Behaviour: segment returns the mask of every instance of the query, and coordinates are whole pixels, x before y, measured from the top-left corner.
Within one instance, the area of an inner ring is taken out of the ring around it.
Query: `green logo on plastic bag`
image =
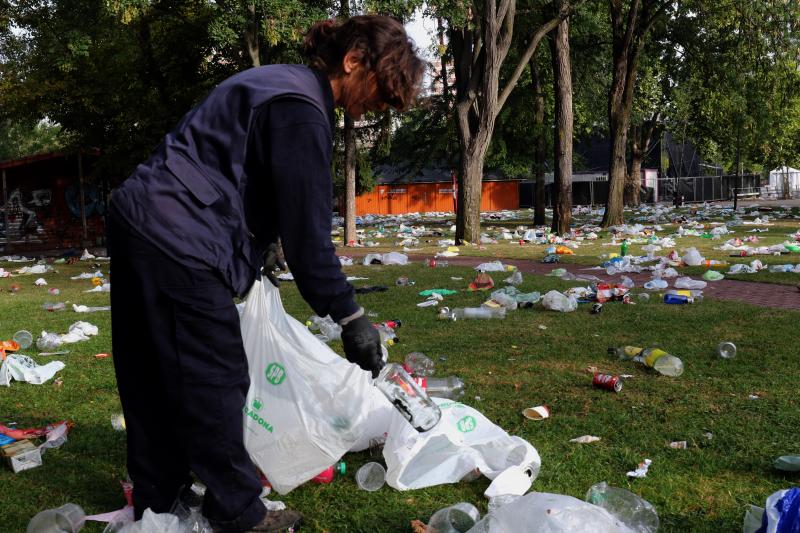
[[[476,427],[477,423],[474,417],[470,416],[465,416],[457,422],[456,426],[459,432],[465,433],[473,431]]]
[[[249,410],[246,404],[243,409],[245,415],[250,418],[265,430],[272,434],[274,427],[269,423],[256,412],[256,410],[260,410],[263,405],[257,398],[252,403],[254,410]]]
[[[284,380],[286,376],[286,371],[280,364],[276,363],[272,363],[265,369],[265,374],[267,381],[274,385],[280,385]]]

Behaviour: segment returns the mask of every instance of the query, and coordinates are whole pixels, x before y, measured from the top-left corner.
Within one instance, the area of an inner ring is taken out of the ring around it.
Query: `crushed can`
[[[602,311],[603,307],[603,303],[594,303],[591,308],[591,313],[594,314],[598,314]]]
[[[593,377],[593,386],[617,392],[621,392],[623,386],[622,382],[618,376],[607,374],[595,373]]]

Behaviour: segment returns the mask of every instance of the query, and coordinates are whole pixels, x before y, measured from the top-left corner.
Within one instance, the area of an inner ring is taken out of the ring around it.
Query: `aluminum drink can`
[[[613,375],[596,373],[593,377],[593,385],[597,387],[602,388],[616,392],[620,392],[622,389],[622,382],[619,377]]]

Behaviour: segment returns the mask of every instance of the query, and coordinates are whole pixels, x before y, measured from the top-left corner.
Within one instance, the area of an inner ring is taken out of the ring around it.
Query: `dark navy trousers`
[[[108,218],[108,236],[112,278],[112,343],[117,382],[127,429],[127,468],[134,485],[133,500],[137,519],[148,507],[159,513],[169,511],[181,486],[191,483],[190,471],[207,487],[203,508],[204,515],[231,532],[245,531],[261,521],[267,511],[260,499],[261,484],[255,468],[243,444],[243,409],[249,385],[248,367],[232,292],[215,271],[188,268],[171,259],[115,218],[113,211]]]

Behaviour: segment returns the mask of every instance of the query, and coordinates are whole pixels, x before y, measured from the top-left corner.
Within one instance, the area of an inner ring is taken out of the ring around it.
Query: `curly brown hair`
[[[308,31],[304,40],[304,52],[311,67],[320,70],[333,77],[342,75],[342,63],[345,55],[352,50],[360,51],[363,65],[375,74],[382,99],[389,105],[398,110],[406,110],[415,99],[419,91],[424,71],[424,62],[418,57],[415,47],[409,38],[402,24],[392,17],[374,15],[372,16],[355,16],[342,21],[328,20],[317,22]]]

